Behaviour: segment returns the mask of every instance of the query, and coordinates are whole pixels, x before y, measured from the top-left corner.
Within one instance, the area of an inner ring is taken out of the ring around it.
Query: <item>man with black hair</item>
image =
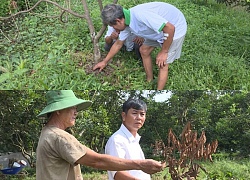
[[[110,137],[105,147],[105,153],[110,155],[115,156],[120,158],[133,160],[138,159],[142,160],[146,158],[145,157],[143,152],[139,144],[140,136],[137,132],[143,125],[145,121],[146,117],[147,106],[145,102],[139,99],[129,99],[123,104],[122,111],[122,124],[118,130]],[[108,171],[109,180],[151,180],[150,175],[140,170],[131,170],[127,171]]]

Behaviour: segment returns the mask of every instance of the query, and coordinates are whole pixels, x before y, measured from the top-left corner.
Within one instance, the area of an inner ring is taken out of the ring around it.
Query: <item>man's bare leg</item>
[[[158,83],[157,90],[163,90],[167,82],[168,76],[168,68],[169,64],[166,64],[164,67],[159,69],[158,79]]]
[[[140,48],[140,51],[143,62],[143,64],[146,74],[147,81],[149,82],[153,80],[153,73],[152,62],[151,53],[154,49],[155,48],[150,46],[144,45],[143,44]]]

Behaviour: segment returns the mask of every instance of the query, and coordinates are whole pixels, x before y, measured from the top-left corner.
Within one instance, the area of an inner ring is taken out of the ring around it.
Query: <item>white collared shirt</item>
[[[145,157],[139,143],[140,138],[142,138],[137,133],[135,138],[123,124],[122,124],[119,130],[118,130],[111,136],[106,144],[105,149],[105,153],[114,156],[119,157],[125,159],[145,159]],[[140,170],[129,170],[128,172],[133,176],[141,180],[149,180],[151,179],[149,174],[147,174]],[[109,180],[114,180],[114,176],[117,171],[108,171],[108,174]]]

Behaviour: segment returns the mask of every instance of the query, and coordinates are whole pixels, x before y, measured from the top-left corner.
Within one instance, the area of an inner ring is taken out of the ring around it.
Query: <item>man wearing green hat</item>
[[[38,144],[36,155],[37,156],[36,167],[36,180],[82,180],[82,177],[80,168],[80,164],[103,170],[119,171],[122,170],[141,170],[149,174],[152,174],[161,171],[166,165],[150,159],[142,160],[130,160],[122,159],[107,155],[97,153],[80,143],[74,136],[66,132],[65,129],[74,125],[78,111],[86,109],[90,106],[92,102],[77,98],[72,90],[59,90],[55,91],[49,91],[46,95],[47,101],[47,105],[37,117],[47,117],[48,121],[44,128],[42,129]]]

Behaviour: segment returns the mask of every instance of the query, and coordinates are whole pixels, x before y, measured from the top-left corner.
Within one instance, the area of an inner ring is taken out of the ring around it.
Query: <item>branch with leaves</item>
[[[16,139],[15,137],[16,143],[12,138],[11,140],[14,146],[18,147],[18,149],[22,152],[23,158],[24,156],[32,168],[34,165],[34,153],[33,155],[34,149],[34,143],[32,140],[32,147],[30,151],[30,153],[26,151],[24,143],[19,133],[20,132],[15,132],[15,135]]]
[[[106,25],[102,25],[101,29],[97,33],[96,31],[91,17],[90,14],[87,2],[86,0],[81,0],[82,6],[83,4],[84,14],[80,14],[71,10],[70,0],[65,0],[65,5],[66,3],[67,8],[63,7],[56,2],[49,0],[40,0],[30,8],[26,10],[20,11],[7,17],[0,17],[0,21],[11,19],[13,19],[19,15],[21,14],[28,13],[34,10],[37,6],[43,2],[45,2],[53,5],[60,9],[61,9],[61,11],[60,15],[54,16],[52,17],[59,17],[60,21],[64,22],[65,24],[67,21],[67,17],[65,22],[62,18],[63,17],[65,13],[71,14],[76,17],[85,19],[87,21],[90,34],[94,49],[94,61],[95,63],[99,61],[101,57],[100,49],[99,45],[99,41],[106,29]],[[98,0],[98,4],[100,9],[101,12],[103,8],[102,0]],[[117,3],[118,1],[119,0],[114,0],[113,3]],[[15,41],[11,41],[9,42],[13,42]],[[51,18],[52,16],[48,17]]]
[[[0,20],[5,20],[10,19],[17,16],[21,14],[30,12],[36,8],[40,3],[45,2],[49,3],[57,7],[62,10],[61,14],[65,13],[66,12],[67,12],[77,17],[84,18],[86,19],[87,18],[86,15],[82,15],[75,12],[70,9],[65,8],[61,6],[57,3],[49,0],[39,0],[36,4],[29,9],[21,11],[18,12],[7,17],[0,17]]]

